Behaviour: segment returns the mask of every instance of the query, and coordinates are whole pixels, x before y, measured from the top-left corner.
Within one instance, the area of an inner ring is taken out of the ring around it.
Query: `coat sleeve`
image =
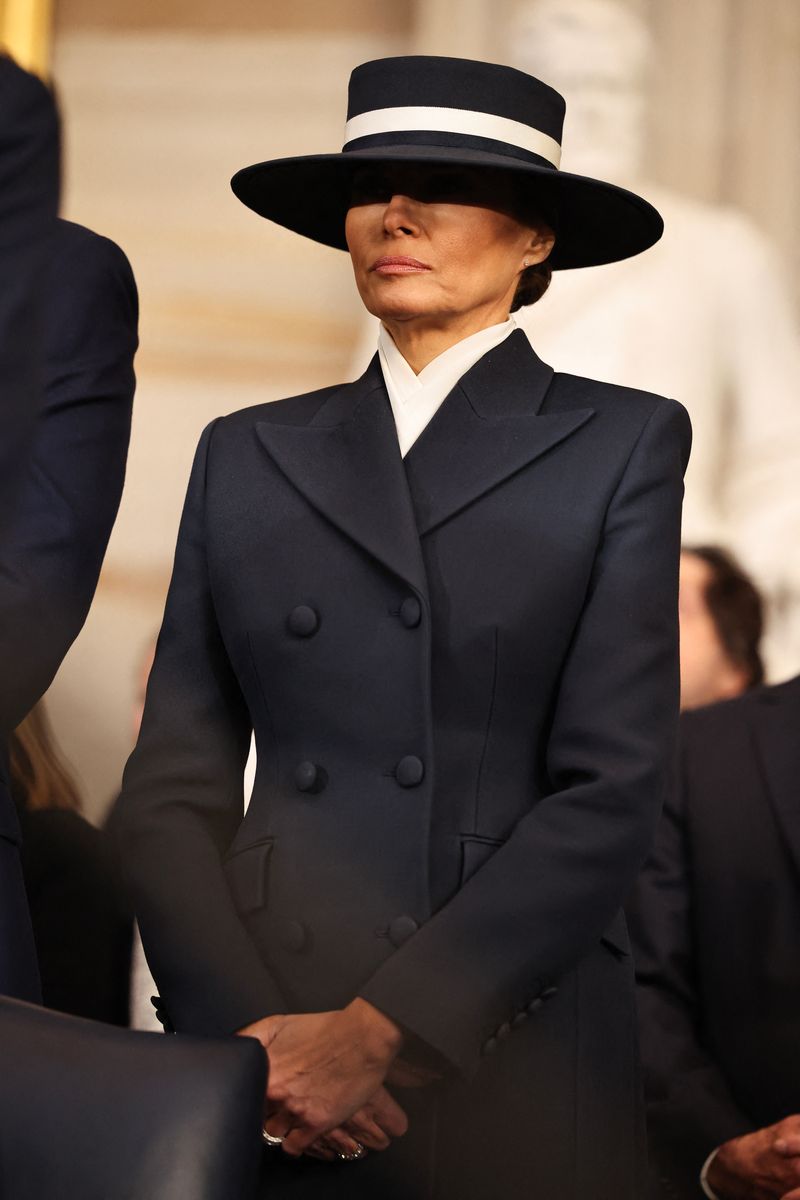
[[[7,732],[14,728],[46,690],[88,614],[121,498],[125,473],[135,384],[133,362],[137,344],[138,302],[135,281],[127,258],[115,243],[71,223],[59,221],[47,274],[47,291],[43,309],[45,337],[44,391],[31,446],[0,542],[0,659],[4,663],[0,723]]]
[[[686,763],[692,741],[684,724],[679,770],[667,797],[654,848],[638,880],[628,909],[636,967],[641,1052],[644,1071],[651,1159],[659,1176],[681,1196],[696,1197],[701,1167],[711,1151],[729,1139],[751,1131],[755,1127],[735,1102],[721,1070],[704,1046],[701,1034],[702,1008],[697,986],[696,947],[692,930],[693,895],[691,855],[685,812],[691,797],[688,791]]]
[[[685,411],[674,401],[657,403],[637,440],[609,504],[585,602],[557,688],[546,761],[552,791],[535,805],[496,854],[360,988],[360,995],[443,1055],[466,1077],[473,1073],[495,1034],[595,946],[626,897],[648,849],[663,796],[664,779],[673,750],[678,707],[677,593],[683,472],[688,458],[690,427]]]
[[[41,398],[42,308],[46,292],[46,270],[59,199],[59,122],[52,95],[41,81],[18,66],[0,48],[0,528],[4,522],[28,452]]]
[[[204,431],[195,457],[178,538],[173,574],[147,694],[140,737],[125,770],[122,793],[113,820],[131,889],[146,956],[174,1027],[181,1032],[216,1034],[232,1032],[264,1016],[287,1009],[275,983],[238,917],[223,873],[222,860],[243,818],[243,775],[252,727],[249,714],[222,640],[210,590],[205,547],[205,484],[207,459],[214,423]]]

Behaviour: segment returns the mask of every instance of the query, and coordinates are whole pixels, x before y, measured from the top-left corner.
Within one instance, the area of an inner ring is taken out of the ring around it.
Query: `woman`
[[[543,83],[508,68],[453,59],[403,58],[368,63],[353,73],[344,153],[259,164],[234,177],[234,192],[259,213],[319,241],[349,249],[364,304],[383,321],[380,352],[360,381],[228,415],[205,430],[194,465],[140,741],[127,770],[122,813],[143,938],[168,1015],[178,1031],[251,1033],[269,1052],[264,1185],[280,1196],[637,1198],[639,1119],[631,974],[621,904],[647,851],[672,742],[678,700],[676,604],[682,471],[688,454],[689,420],[675,402],[551,372],[509,320],[509,309],[542,293],[550,267],[590,265],[641,251],[660,236],[660,217],[637,196],[557,170],[563,100]],[[255,792],[243,820],[240,782],[252,724],[259,748]]]

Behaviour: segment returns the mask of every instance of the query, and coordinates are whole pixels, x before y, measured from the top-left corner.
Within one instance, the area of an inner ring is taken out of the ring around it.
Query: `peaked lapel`
[[[390,404],[376,355],[362,379],[332,391],[309,423],[302,425],[281,424],[268,419],[256,423],[257,434],[271,459],[314,508],[366,551],[423,595],[427,595],[427,584],[416,525]]]
[[[594,415],[591,408],[543,414],[539,411],[555,372],[537,357],[524,333],[519,329],[478,361],[458,383],[405,457],[404,463],[420,535],[426,534],[575,432]]]
[[[766,690],[759,697],[752,711],[753,730],[767,793],[778,823],[796,866],[800,870],[800,744],[800,680],[796,679],[781,687]]]

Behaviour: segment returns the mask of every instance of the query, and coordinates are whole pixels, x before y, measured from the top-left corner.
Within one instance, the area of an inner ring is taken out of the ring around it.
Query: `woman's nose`
[[[414,233],[418,231],[419,227],[416,209],[418,204],[410,197],[399,193],[392,195],[387,204],[384,213],[384,228],[389,232],[399,232]]]

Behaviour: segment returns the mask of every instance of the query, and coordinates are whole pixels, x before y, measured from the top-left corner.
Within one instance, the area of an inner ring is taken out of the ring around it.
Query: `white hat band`
[[[352,117],[345,125],[345,145],[360,138],[398,132],[440,132],[480,137],[506,143],[538,155],[556,167],[560,165],[561,147],[555,139],[543,132],[515,120],[481,112],[444,107],[404,106],[369,111]]]

